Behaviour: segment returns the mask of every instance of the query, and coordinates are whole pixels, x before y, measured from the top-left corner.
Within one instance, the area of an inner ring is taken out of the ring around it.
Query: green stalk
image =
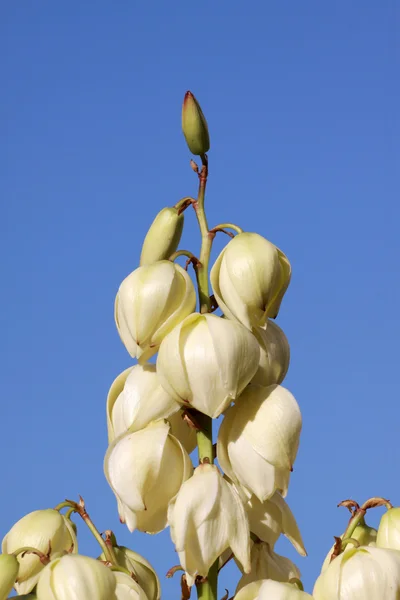
[[[201,234],[201,248],[199,262],[195,267],[199,297],[200,311],[202,313],[210,312],[211,308],[211,303],[209,289],[208,271],[212,242],[215,234],[210,233],[204,209],[204,203],[208,172],[208,162],[206,156],[202,156],[202,168],[199,174],[199,185],[197,201],[194,204],[196,214]],[[199,422],[200,428],[197,432],[197,439],[199,458],[199,462],[213,464],[212,418],[199,413],[196,417]],[[218,568],[218,559],[210,569],[206,578],[201,582],[196,583],[198,600],[217,600]]]

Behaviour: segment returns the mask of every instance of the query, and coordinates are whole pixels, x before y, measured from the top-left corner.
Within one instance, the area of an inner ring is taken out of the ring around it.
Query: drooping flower
[[[157,360],[157,371],[161,384],[168,393],[183,405],[194,408],[205,414],[214,418],[218,417],[241,392],[250,381],[258,368],[260,350],[256,339],[247,329],[239,324],[214,315],[194,313],[181,322],[162,342]]]
[[[166,527],[168,505],[178,492],[182,484],[191,476],[193,469],[190,459],[180,442],[170,434],[170,425],[164,421],[156,421],[139,431],[122,435],[113,442],[107,451],[104,462],[105,473],[108,481],[117,498],[119,507],[121,520],[126,523],[130,532],[136,529],[150,533],[157,533]]]
[[[193,585],[196,575],[206,576],[211,566],[229,546],[246,573],[250,568],[250,541],[248,521],[242,502],[234,487],[224,479],[215,465],[207,464],[202,464],[195,469],[193,477],[183,484],[175,500],[171,503],[168,515],[168,520],[171,530],[171,536],[179,556],[181,564],[185,571],[189,585]]]
[[[226,317],[237,320],[251,330],[253,327],[264,326],[268,317],[275,318],[279,311],[280,305],[291,278],[291,268],[288,259],[275,245],[256,233],[243,232],[235,236],[222,251],[211,269],[210,278],[216,300]]]
[[[290,475],[297,453],[302,423],[300,410],[296,401],[290,392],[281,386],[275,385],[264,387],[253,385],[247,387],[236,403],[226,412],[219,431],[217,445],[217,456],[222,469],[232,481],[239,483],[249,494],[253,494],[262,502],[271,497],[276,490],[280,491],[284,497],[287,492]]]
[[[376,544],[378,547],[396,550],[400,550],[400,507],[395,507],[390,509],[382,516],[377,533]]]
[[[196,293],[192,282],[187,272],[178,265],[168,261],[159,261],[153,264],[140,267],[127,276],[120,286],[115,302],[115,321],[121,339],[130,355],[142,363],[156,353],[163,338],[181,321],[195,310],[196,300]]]
[[[26,515],[13,525],[2,541],[2,552],[10,554],[23,547],[31,547],[46,555],[50,551],[50,558],[55,554],[61,552],[78,552],[77,539],[71,521],[54,509],[46,509],[34,511]],[[17,557],[20,566],[15,588],[19,594],[26,594],[31,592],[37,583],[44,566],[37,555],[29,553]]]

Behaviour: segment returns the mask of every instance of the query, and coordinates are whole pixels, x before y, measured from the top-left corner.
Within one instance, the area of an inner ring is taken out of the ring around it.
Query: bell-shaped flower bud
[[[235,595],[234,600],[313,600],[313,597],[307,593],[299,589],[294,584],[278,582],[271,579],[264,579],[250,583],[245,586]]]
[[[203,155],[209,151],[210,147],[210,142],[207,122],[199,104],[194,95],[189,90],[185,95],[182,110],[182,128],[188,147],[192,154],[197,155]]]
[[[161,384],[167,392],[179,402],[188,407],[192,407],[213,418],[218,417],[242,391],[252,378],[258,368],[260,349],[256,339],[248,330],[239,324],[214,315],[194,313],[177,326],[162,342],[157,360],[157,371]]]
[[[259,501],[256,496],[252,495],[245,506],[249,519],[250,531],[256,535],[259,539],[268,543],[272,549],[282,533],[289,540],[300,555],[305,556],[307,555],[302,537],[296,521],[293,514],[288,505],[279,492],[275,492],[271,497],[263,502]]]
[[[243,232],[237,235],[226,246],[217,259],[211,270],[210,277],[215,297],[219,306],[227,318],[237,320],[251,330],[253,327],[264,326],[268,317],[276,318],[282,299],[290,281],[291,269],[288,259],[275,245],[256,233]]]
[[[161,209],[155,218],[146,235],[142,248],[140,260],[140,266],[147,265],[163,260],[168,259],[176,250],[179,244],[181,238],[184,222],[184,214],[179,212],[175,207]]]
[[[146,594],[139,584],[131,577],[127,574],[117,571],[114,573],[116,581],[116,586],[115,595],[117,600],[149,600]]]
[[[299,579],[301,575],[299,570],[293,562],[287,558],[280,555],[274,552],[267,543],[259,541],[257,542],[252,542],[251,553],[251,571],[243,575],[239,581],[236,589],[236,593],[245,586],[250,583],[262,579],[271,579],[275,581],[286,582],[293,578]]]
[[[211,566],[229,546],[245,572],[249,572],[250,566],[250,536],[248,522],[243,503],[233,486],[224,479],[216,466],[209,464],[202,464],[195,469],[193,477],[183,484],[177,496],[170,506],[168,513],[168,522],[170,526],[171,536],[179,556],[180,562],[186,573],[188,585],[192,586],[197,575],[206,576]]]
[[[167,511],[169,502],[176,496],[183,482],[187,480],[192,474],[193,468],[189,457],[180,442],[170,434],[170,425],[163,421],[156,421],[139,431],[122,435],[113,442],[107,451],[104,463],[106,477],[119,502],[119,506],[122,511],[122,518],[131,532],[136,529],[150,533],[157,533],[167,526]]]
[[[135,579],[145,593],[148,600],[159,600],[161,596],[161,588],[159,579],[155,571],[151,565],[143,556],[124,546],[115,546],[113,549],[119,566],[125,568],[128,572],[133,573]],[[102,554],[99,560],[105,560],[104,554]]]
[[[388,510],[382,517],[378,529],[376,543],[378,547],[396,550],[400,550],[400,507],[396,507]]]
[[[156,353],[162,340],[172,329],[195,309],[196,301],[196,293],[191,279],[187,272],[178,265],[168,261],[160,261],[150,265],[140,267],[127,276],[120,286],[115,302],[115,321],[121,339],[130,355],[137,358],[142,363]]]
[[[317,600],[397,600],[400,596],[400,551],[378,548],[370,546],[366,547],[352,548],[348,553],[342,553],[332,561],[327,569],[318,577],[313,590],[313,597]]]
[[[259,367],[251,383],[265,386],[276,384],[281,384],[285,377],[289,367],[290,357],[290,349],[288,341],[284,333],[280,327],[269,319],[265,329],[260,327],[254,329],[253,332],[260,345],[260,358]]]
[[[78,552],[77,539],[71,521],[54,509],[46,509],[32,512],[26,515],[13,525],[2,541],[2,552],[10,554],[24,547],[31,547],[46,555],[50,552],[50,558],[61,552]],[[19,569],[17,581],[14,587],[19,594],[26,594],[31,592],[37,583],[44,566],[37,555],[30,553],[18,554]]]
[[[262,502],[271,497],[277,489],[286,497],[290,475],[297,453],[302,423],[300,409],[295,399],[287,389],[276,385],[265,387],[252,385],[247,387],[234,406],[226,412],[219,431],[217,445],[217,456],[221,467],[230,479],[242,485],[249,495],[253,494]]]
[[[13,587],[16,580],[19,568],[19,563],[16,557],[10,554],[0,554],[0,600],[6,600],[8,595],[11,591]]]
[[[178,438],[188,453],[192,452],[196,445],[196,431],[183,421],[181,405],[164,390],[160,383],[155,364],[146,363],[142,365],[138,365],[126,370],[117,377],[111,387],[107,399],[107,419],[109,443],[127,431],[134,432],[144,428],[153,421],[167,418],[171,426],[171,434]]]
[[[369,526],[364,523],[357,526],[352,534],[351,538],[358,542],[360,546],[371,546],[375,547],[377,539],[377,530]],[[320,572],[324,572],[329,566],[331,562],[332,555],[336,546],[333,544],[325,559]],[[354,550],[354,545],[348,542],[345,546],[342,552],[345,554]],[[343,537],[343,533],[340,537],[342,539]]]
[[[92,558],[81,555],[66,555],[50,562],[41,573],[37,587],[37,600],[118,600],[115,594],[116,586],[116,579],[113,572],[102,563]]]

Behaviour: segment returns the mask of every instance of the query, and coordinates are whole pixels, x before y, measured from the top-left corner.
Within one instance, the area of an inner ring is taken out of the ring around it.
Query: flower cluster
[[[289,367],[290,351],[285,334],[275,321],[291,279],[290,261],[278,247],[264,237],[228,223],[209,228],[204,208],[210,140],[207,122],[196,98],[188,91],[183,104],[182,127],[190,151],[201,158],[201,167],[190,161],[199,178],[198,198],[187,197],[158,213],[144,239],[139,265],[120,284],[115,302],[115,323],[123,345],[136,363],[117,376],[109,389],[106,406],[108,445],[104,460],[105,476],[116,498],[120,520],[130,529],[155,534],[168,527],[180,564],[169,571],[182,570],[182,599],[187,600],[195,584],[200,600],[217,597],[217,573],[233,558],[241,572],[234,596],[236,600],[398,600],[400,596],[400,510],[381,498],[373,498],[360,507],[354,500],[342,503],[353,513],[347,528],[328,553],[311,596],[303,590],[298,566],[274,551],[279,536],[286,536],[301,556],[307,555],[298,525],[285,499],[297,454],[302,424],[301,411],[292,393],[282,385]],[[160,600],[160,581],[149,562],[131,549],[118,545],[113,532],[98,533],[81,498],[79,503],[67,500],[53,509],[37,510],[20,519],[3,538],[0,560],[0,600],[6,600],[13,587],[25,600]],[[184,225],[184,210],[194,207],[202,238],[199,256],[178,248]],[[82,518],[103,550],[97,559],[79,554],[74,512]],[[232,237],[209,270],[209,263],[213,239],[221,231]],[[365,513],[374,506],[387,506],[377,531],[365,524]],[[188,258],[185,269],[174,261],[181,255]],[[194,283],[187,270],[192,262],[199,300]],[[198,463],[194,466],[191,456],[198,446]]]

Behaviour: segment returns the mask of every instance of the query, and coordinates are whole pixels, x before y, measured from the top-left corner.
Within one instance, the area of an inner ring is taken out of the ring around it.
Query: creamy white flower
[[[168,259],[177,249],[182,233],[184,222],[184,213],[179,214],[178,210],[173,207],[168,207],[162,209],[156,216],[147,233],[143,243],[140,260],[140,266],[153,263],[164,259]]]
[[[396,550],[400,550],[400,507],[396,507],[390,509],[382,516],[378,530],[377,535],[376,543],[378,547]]]
[[[248,521],[241,499],[231,484],[224,480],[216,465],[202,464],[195,469],[193,477],[183,484],[177,496],[170,506],[168,514],[171,536],[179,556],[181,565],[185,569],[189,587],[193,584],[197,575],[206,576],[211,566],[229,546],[243,568],[244,572],[248,572],[250,568],[250,541]]]
[[[363,525],[358,525],[354,531],[351,537],[357,541],[360,546],[371,546],[375,547],[377,539],[377,530],[365,524]],[[331,561],[332,554],[334,550],[335,545],[333,544],[327,555],[321,568],[321,572],[323,572],[328,568]],[[354,546],[351,542],[344,547],[343,552],[345,554],[353,550],[354,550]],[[339,537],[343,538],[343,534]]]
[[[277,582],[270,579],[265,579],[250,583],[241,589],[235,596],[235,600],[313,600],[312,596],[305,592],[300,590],[294,585],[287,583]]]
[[[117,600],[149,600],[146,594],[139,584],[127,574],[120,572],[115,572],[116,586],[115,594]]]
[[[265,329],[260,327],[254,329],[253,332],[260,345],[260,358],[259,367],[251,383],[267,386],[274,384],[281,384],[285,377],[289,367],[290,357],[290,349],[288,341],[284,333],[280,327],[271,320],[268,320],[267,325]]]
[[[19,566],[18,561],[15,556],[8,554],[0,554],[0,600],[5,600],[12,589],[16,580],[18,572]]]
[[[2,541],[2,553],[12,553],[23,547],[32,547],[45,554],[50,551],[50,558],[55,554],[61,552],[78,552],[77,539],[71,521],[53,509],[34,511],[26,515],[13,525]],[[20,565],[15,590],[21,594],[26,594],[32,591],[35,586],[44,567],[37,555],[28,553],[17,557]]]
[[[268,543],[272,549],[281,534],[288,538],[300,555],[306,556],[306,552],[300,531],[293,514],[288,505],[279,492],[275,492],[272,497],[261,503],[254,494],[248,501],[245,506],[249,519],[250,531],[256,535],[259,539]]]
[[[183,482],[191,476],[193,469],[190,459],[180,442],[170,434],[170,425],[163,421],[156,421],[139,431],[122,435],[113,442],[107,451],[104,463],[106,477],[119,502],[120,515],[130,531],[137,529],[151,533],[159,532],[166,527],[168,505],[178,492]]]
[[[194,313],[177,326],[163,341],[160,347],[157,362],[157,371],[161,384],[170,395],[186,406],[191,406],[203,413],[214,418],[218,417],[242,391],[257,371],[260,353],[259,345],[253,334],[239,324],[214,315]]]
[[[252,542],[251,553],[251,569],[250,573],[244,574],[239,581],[236,589],[236,593],[245,586],[250,583],[262,579],[271,579],[275,581],[286,582],[293,578],[299,579],[301,575],[299,570],[291,560],[276,553],[270,547],[268,543],[260,542]]]
[[[237,320],[250,329],[265,324],[267,317],[276,317],[284,294],[290,282],[291,272],[290,264],[286,256],[273,244],[258,234],[245,232],[239,234],[229,242],[217,259],[211,270],[210,277],[215,297],[220,308],[228,318]]]
[[[398,600],[400,596],[400,551],[371,547],[361,547],[342,554],[332,561],[327,569],[318,577],[313,590],[313,597],[318,600]]]
[[[147,266],[141,266],[130,274],[121,284],[115,302],[115,321],[121,339],[130,355],[139,359],[139,362],[144,362],[156,352],[163,338],[181,321],[195,309],[196,301],[196,293],[192,282],[187,272],[178,265],[168,261],[159,261]]]
[[[54,560],[45,567],[41,574],[37,587],[37,600],[117,600],[115,595],[116,579],[113,572],[102,563],[92,558],[81,555],[66,555]]]
[[[262,503],[278,489],[285,496],[287,492],[290,475],[297,453],[302,422],[300,410],[295,399],[287,389],[276,385],[265,387],[252,385],[247,387],[234,406],[227,411],[219,431],[217,445],[217,456],[222,469],[234,482],[240,483],[250,494],[254,494]]]
[[[137,365],[126,370],[117,377],[111,387],[107,399],[107,422],[109,443],[127,431],[133,432],[145,428],[150,422],[161,419],[168,419],[171,426],[171,433],[181,442],[188,453],[192,452],[196,445],[196,433],[194,429],[189,427],[187,423],[182,420],[182,412],[181,405],[164,390],[160,383],[154,364],[147,363],[143,365]]]
[[[135,576],[136,580],[146,595],[149,600],[159,600],[161,596],[161,588],[159,579],[155,571],[151,565],[143,556],[124,546],[115,546],[113,549],[117,559],[118,565],[124,568]],[[102,560],[106,560],[103,553],[100,558]]]

